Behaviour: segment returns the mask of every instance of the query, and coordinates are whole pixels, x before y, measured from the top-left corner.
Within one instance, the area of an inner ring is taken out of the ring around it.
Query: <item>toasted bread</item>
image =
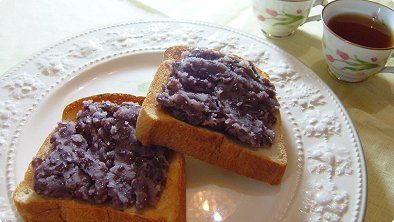
[[[162,145],[209,163],[223,167],[242,175],[276,185],[280,183],[287,165],[287,158],[280,113],[278,109],[275,114],[277,121],[274,126],[275,136],[272,146],[253,149],[218,131],[192,125],[177,119],[164,111],[158,104],[155,96],[162,91],[162,86],[167,82],[172,70],[171,61],[181,59],[181,53],[191,48],[187,46],[174,46],[167,49],[164,54],[164,62],[161,63],[150,86],[150,88],[137,121],[136,132],[137,139],[146,145],[151,144]],[[259,73],[268,79],[268,75],[256,67]]]
[[[30,164],[22,182],[17,187],[13,194],[14,201],[15,205],[21,216],[26,221],[85,221],[126,221],[147,222],[166,221],[170,222],[181,221],[186,221],[185,196],[185,173],[184,158],[182,154],[174,153],[172,156],[169,164],[167,182],[161,194],[157,205],[153,208],[145,208],[142,210],[138,210],[133,207],[124,209],[115,208],[107,204],[94,204],[83,201],[70,199],[50,198],[39,195],[33,190],[33,180],[34,174],[32,165]],[[110,101],[118,104],[122,102],[129,101],[141,104],[144,98],[125,94],[101,94],[80,99],[68,105],[64,110],[62,119],[69,121],[75,120],[76,114],[82,107],[82,102],[86,100],[92,100],[97,102],[106,101]],[[50,137],[49,135],[38,151],[36,156],[40,157],[44,156],[50,150]]]

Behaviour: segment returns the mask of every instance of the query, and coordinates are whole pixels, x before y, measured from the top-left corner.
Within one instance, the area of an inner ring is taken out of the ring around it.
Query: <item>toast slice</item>
[[[144,145],[151,144],[161,145],[189,155],[206,162],[223,167],[245,176],[266,182],[273,185],[279,184],[285,171],[287,164],[287,157],[279,109],[275,114],[277,120],[274,126],[275,136],[272,146],[255,149],[250,149],[247,144],[241,143],[218,131],[192,125],[177,119],[161,109],[156,99],[156,95],[162,91],[162,86],[167,82],[172,70],[171,61],[181,59],[181,53],[192,48],[185,46],[174,46],[167,49],[164,54],[164,60],[158,68],[146,98],[143,103],[141,111],[137,121],[136,132],[137,139]],[[268,75],[256,67],[259,73],[268,79]]]
[[[32,164],[30,164],[22,182],[17,187],[13,194],[14,201],[15,205],[21,216],[26,221],[89,221],[129,221],[144,222],[169,221],[173,222],[178,221],[186,221],[185,196],[185,164],[183,155],[174,152],[169,162],[166,184],[160,195],[160,199],[154,208],[147,207],[142,210],[138,210],[133,207],[123,209],[115,208],[107,204],[94,204],[84,201],[69,199],[48,198],[37,194],[33,188],[33,181],[34,173]],[[72,121],[76,119],[76,114],[82,107],[82,102],[86,100],[92,100],[96,102],[109,101],[119,104],[126,101],[142,104],[144,97],[137,97],[132,95],[122,94],[101,94],[80,99],[69,104],[64,110],[62,119],[68,121]],[[44,156],[50,150],[50,134],[37,152],[38,157]]]

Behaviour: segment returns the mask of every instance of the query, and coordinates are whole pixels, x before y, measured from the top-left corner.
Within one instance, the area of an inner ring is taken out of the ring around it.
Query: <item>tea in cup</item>
[[[314,2],[314,0],[254,0],[253,5],[254,11],[260,25],[260,29],[267,37],[278,38],[284,38],[292,35],[300,25],[304,24],[307,21],[309,13]],[[317,16],[317,20],[319,20],[321,16]]]
[[[334,1],[325,6],[322,12],[323,27],[324,26],[322,43],[324,56],[329,68],[329,72],[338,79],[349,82],[360,82],[377,73],[382,70],[393,53],[394,45],[394,11],[387,7],[374,2],[359,0],[347,0],[345,1]]]

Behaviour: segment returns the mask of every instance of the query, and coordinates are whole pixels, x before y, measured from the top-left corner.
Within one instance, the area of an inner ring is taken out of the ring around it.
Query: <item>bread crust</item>
[[[30,164],[24,176],[24,180],[19,184],[13,194],[14,201],[15,205],[21,216],[26,221],[95,221],[124,221],[147,222],[171,222],[186,221],[185,167],[185,162],[183,154],[174,153],[170,161],[168,172],[167,183],[161,194],[160,198],[155,208],[148,208],[138,211],[134,208],[120,209],[113,208],[107,204],[92,204],[84,201],[69,199],[63,199],[49,198],[36,194],[33,188],[33,181],[34,173],[32,165]],[[75,120],[76,113],[82,108],[82,101],[90,99],[99,102],[106,100],[116,103],[120,103],[126,101],[136,102],[142,104],[144,98],[126,94],[116,94],[104,94],[96,95],[80,99],[71,103],[64,109],[62,119],[68,121]],[[50,134],[44,142],[38,151],[36,156],[43,156],[50,150]]]
[[[197,127],[177,119],[171,116],[160,108],[156,99],[156,95],[162,91],[162,86],[167,82],[172,70],[171,61],[181,59],[181,53],[191,48],[187,46],[174,46],[167,49],[164,54],[165,61],[160,64],[153,80],[137,121],[136,133],[137,139],[146,145],[151,144],[162,145],[173,149],[179,152],[184,153],[206,162],[223,167],[245,176],[266,182],[273,185],[280,184],[287,165],[287,157],[283,133],[281,118],[279,110],[274,114],[277,118],[277,122],[274,127],[276,136],[271,147],[267,147],[254,149],[231,138],[220,132],[201,127]],[[257,68],[260,74],[268,78],[268,74]]]

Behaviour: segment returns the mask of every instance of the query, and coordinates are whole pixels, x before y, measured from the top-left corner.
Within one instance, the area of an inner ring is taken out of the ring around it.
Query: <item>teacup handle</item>
[[[317,15],[308,17],[304,23],[304,24],[308,22],[315,21],[320,21],[321,19],[321,14]],[[328,4],[328,1],[326,0],[315,0],[312,6],[313,7],[320,5],[324,6],[323,7]]]
[[[388,66],[386,67],[385,67],[379,72],[384,73],[393,73],[394,75],[394,66]],[[391,56],[391,58],[394,58],[394,52]]]
[[[324,6],[328,4],[328,0],[315,0],[312,6],[313,7],[320,5]]]
[[[388,66],[386,67],[385,67],[379,72],[384,73],[393,73],[394,75],[394,66]]]

